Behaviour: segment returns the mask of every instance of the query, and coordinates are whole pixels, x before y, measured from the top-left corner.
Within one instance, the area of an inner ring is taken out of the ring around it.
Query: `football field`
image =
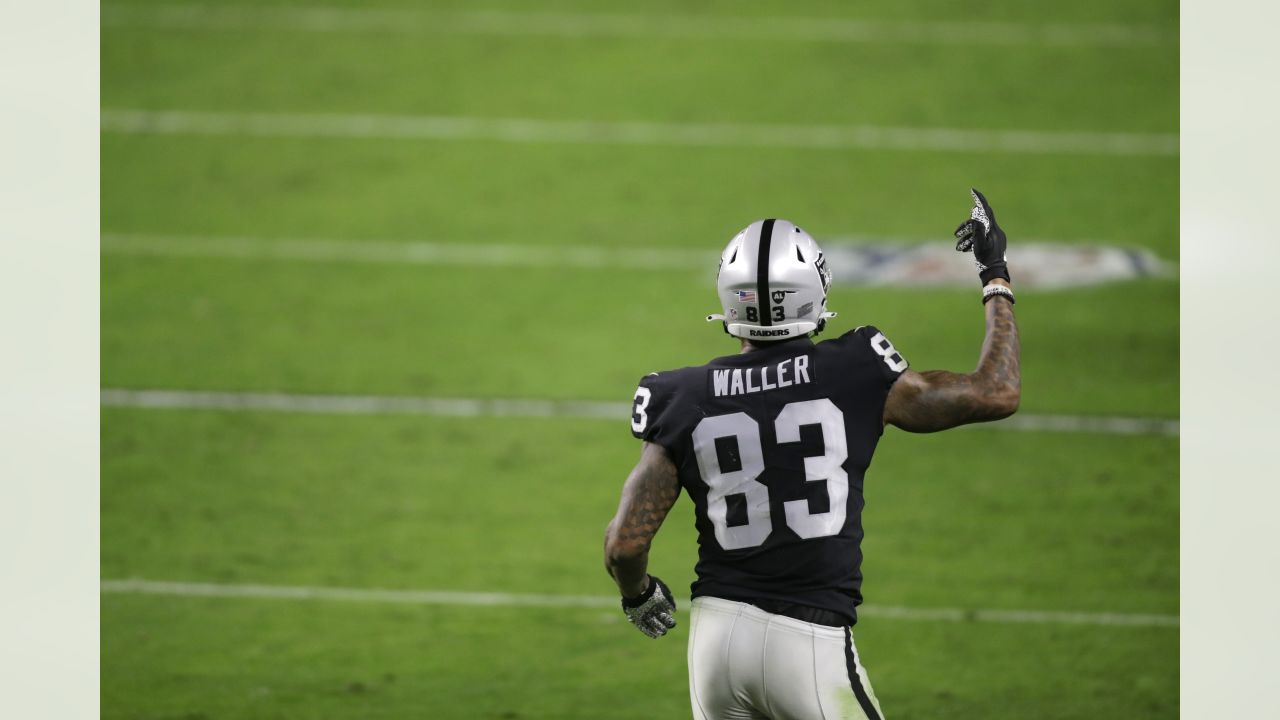
[[[685,602],[672,635],[652,642],[626,624],[602,560],[603,533],[640,446],[628,432],[628,402],[641,375],[734,352],[736,343],[702,318],[719,310],[713,288],[716,254],[736,231],[762,216],[793,219],[824,245],[944,246],[969,209],[968,187],[984,190],[1008,233],[1022,343],[1023,408],[1011,421],[928,436],[887,429],[866,480],[864,614],[854,636],[888,718],[1175,718],[1178,708],[1178,282],[1168,271],[1097,284],[1019,284],[1019,249],[1108,247],[1178,263],[1178,17],[1174,2],[986,3],[697,2],[603,3],[583,0],[168,2],[102,4],[102,717],[112,718],[688,718]],[[916,369],[971,370],[984,332],[976,276],[968,286],[844,283],[832,288],[830,337],[867,323],[881,328]],[[685,597],[696,557],[692,505],[682,497],[657,539],[649,567]]]

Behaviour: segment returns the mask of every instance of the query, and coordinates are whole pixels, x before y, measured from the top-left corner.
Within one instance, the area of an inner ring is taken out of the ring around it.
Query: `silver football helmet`
[[[768,219],[754,222],[734,236],[722,254],[717,277],[717,289],[724,313],[706,316],[707,321],[721,320],[730,335],[751,340],[766,341],[793,338],[821,331],[827,319],[837,314],[826,310],[827,291],[831,282],[831,276],[821,249],[810,235],[789,221],[778,219]]]

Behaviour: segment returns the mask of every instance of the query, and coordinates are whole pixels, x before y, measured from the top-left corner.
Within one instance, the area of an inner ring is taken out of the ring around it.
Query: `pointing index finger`
[[[976,206],[982,209],[988,219],[993,222],[995,221],[994,213],[983,193],[975,188],[971,188],[970,191]]]

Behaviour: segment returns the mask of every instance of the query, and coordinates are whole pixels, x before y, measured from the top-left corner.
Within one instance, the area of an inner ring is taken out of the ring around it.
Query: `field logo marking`
[[[352,588],[179,582],[140,579],[103,579],[100,586],[102,594],[151,595],[182,597],[200,597],[362,602],[394,604],[502,607],[592,608],[617,609],[617,597],[602,596],[420,590],[359,589]],[[858,614],[863,617],[921,621],[1056,624],[1103,626],[1179,627],[1179,616],[1165,614],[946,608],[862,605]],[[678,605],[686,612],[690,602],[683,597]]]
[[[141,5],[105,3],[100,10],[103,27],[220,31],[271,30],[326,33],[376,33],[523,36],[567,38],[708,39],[903,45],[969,45],[978,37],[985,46],[1095,48],[1178,47],[1178,28],[1156,24],[1032,23],[985,21],[884,21],[831,17],[740,17],[706,14],[675,15],[480,11],[445,12],[369,8],[197,5]]]
[[[197,112],[174,110],[103,109],[100,118],[100,130],[111,134],[186,135],[425,140],[475,140],[521,143],[557,143],[648,146],[783,148],[839,150],[879,150],[984,153],[1177,157],[1180,149],[1177,133],[1120,133],[920,128],[861,125],[778,125],[718,123],[608,122],[452,116]]]
[[[632,415],[631,402],[617,402],[532,399],[460,398],[409,396],[316,395],[269,392],[238,392],[108,388],[100,391],[100,402],[103,407],[149,409],[191,409],[202,410],[367,415],[412,415],[442,417],[558,418],[626,422]],[[1127,417],[1018,414],[1003,420],[964,428],[1046,432],[1091,433],[1114,435],[1179,435],[1178,420]]]

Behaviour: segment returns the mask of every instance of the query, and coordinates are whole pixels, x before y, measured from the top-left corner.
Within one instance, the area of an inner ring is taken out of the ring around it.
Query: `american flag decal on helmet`
[[[739,290],[737,292],[738,302],[756,302],[756,292],[748,290]]]

